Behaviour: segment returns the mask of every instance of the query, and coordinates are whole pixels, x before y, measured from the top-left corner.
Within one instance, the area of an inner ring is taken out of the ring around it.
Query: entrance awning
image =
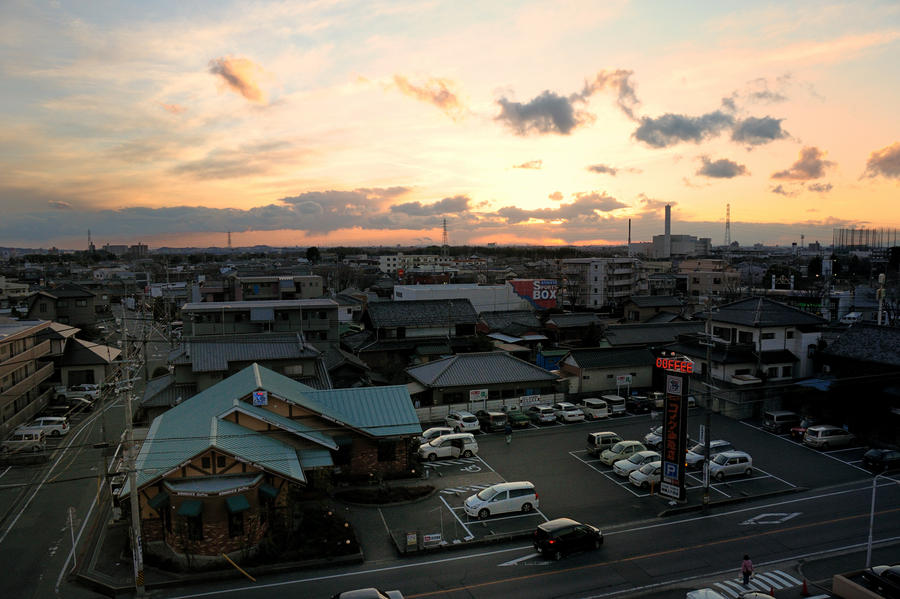
[[[271,485],[264,483],[259,486],[259,491],[261,495],[266,496],[272,499],[276,498],[278,494],[278,489]]]
[[[159,511],[169,503],[170,497],[168,493],[164,492],[159,492],[153,497],[148,501],[148,506],[155,511]]]
[[[250,507],[248,499],[242,494],[226,497],[226,506],[228,511],[233,514],[242,512],[249,509]]]
[[[181,516],[192,517],[196,517],[202,512],[203,502],[199,500],[189,500],[183,502],[176,513]]]

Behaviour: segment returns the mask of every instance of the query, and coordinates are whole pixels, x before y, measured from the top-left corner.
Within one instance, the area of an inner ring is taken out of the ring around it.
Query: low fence
[[[567,394],[561,393],[524,396],[513,398],[490,400],[480,400],[472,402],[468,402],[416,408],[416,412],[421,423],[443,422],[450,411],[468,411],[473,413],[479,410],[505,411],[511,408],[524,410],[533,405],[546,405],[565,400]]]

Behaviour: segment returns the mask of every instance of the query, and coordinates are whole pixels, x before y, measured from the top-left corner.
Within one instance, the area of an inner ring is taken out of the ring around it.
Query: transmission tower
[[[441,255],[443,258],[447,258],[449,253],[448,235],[447,228],[447,223],[446,218],[443,218],[443,229],[442,242]]]
[[[725,232],[724,243],[726,247],[730,247],[731,243],[731,234],[730,211],[730,204],[726,204],[726,217]]]

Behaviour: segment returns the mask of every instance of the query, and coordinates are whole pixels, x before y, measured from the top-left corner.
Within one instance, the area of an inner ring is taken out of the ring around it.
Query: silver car
[[[711,461],[709,465],[709,473],[711,477],[721,481],[727,476],[740,475],[750,476],[752,473],[752,458],[748,453],[741,451],[726,451],[716,455]]]
[[[811,447],[822,449],[827,449],[837,447],[847,446],[851,444],[855,441],[855,436],[847,431],[839,427],[830,425],[817,425],[808,427],[803,439],[803,443]]]
[[[632,454],[630,457],[614,462],[613,469],[616,475],[628,478],[630,473],[649,463],[660,460],[660,454],[655,451],[645,450]]]

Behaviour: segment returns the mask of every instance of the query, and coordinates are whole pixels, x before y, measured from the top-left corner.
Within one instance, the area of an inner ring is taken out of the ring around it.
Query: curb
[[[524,539],[532,536],[532,531],[523,531],[499,535],[492,535],[475,540],[456,543],[450,543],[427,546],[406,551],[400,546],[394,534],[389,535],[400,557],[411,557],[423,555],[487,545],[492,545]]]
[[[711,502],[705,506],[701,504],[668,508],[658,513],[658,517],[664,517],[689,513],[722,506],[726,506],[754,500],[808,491],[809,489],[805,487],[795,487],[791,489],[775,491],[746,497],[737,497]]]

